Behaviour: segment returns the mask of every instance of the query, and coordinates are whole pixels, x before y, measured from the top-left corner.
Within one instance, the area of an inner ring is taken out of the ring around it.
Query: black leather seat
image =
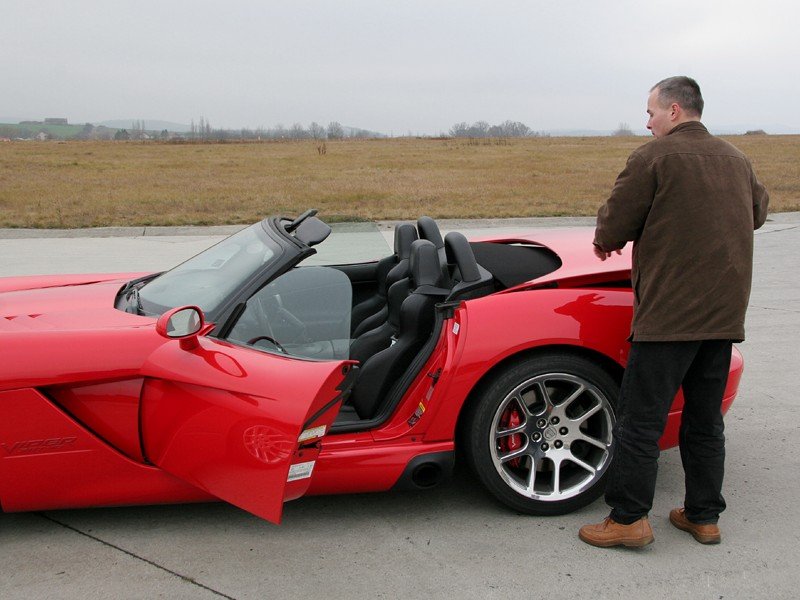
[[[407,297],[403,300],[397,313],[397,322],[393,321],[394,315],[390,312],[390,325],[396,326],[396,333],[388,347],[366,359],[361,368],[349,402],[360,419],[370,419],[376,416],[395,383],[401,378],[432,333],[435,322],[435,306],[449,290],[443,287],[444,279],[440,266],[437,248],[427,239],[412,242],[410,260],[411,273],[409,285],[414,285]]]
[[[351,317],[351,331],[354,338],[376,327],[386,321],[388,291],[392,284],[408,276],[409,269],[408,260],[410,253],[411,243],[419,237],[413,225],[409,223],[400,223],[395,226],[394,237],[394,254],[380,260],[376,266],[377,293],[354,307]]]
[[[410,273],[409,276],[394,283],[389,289],[387,296],[386,319],[371,330],[362,333],[352,340],[350,347],[349,358],[363,363],[370,357],[389,346],[397,331],[402,303],[408,296],[414,286]]]

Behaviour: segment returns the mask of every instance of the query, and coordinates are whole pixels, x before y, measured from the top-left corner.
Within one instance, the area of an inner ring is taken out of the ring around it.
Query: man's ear
[[[671,114],[670,116],[670,120],[673,121],[679,120],[682,114],[682,109],[678,103],[672,103],[670,107]]]

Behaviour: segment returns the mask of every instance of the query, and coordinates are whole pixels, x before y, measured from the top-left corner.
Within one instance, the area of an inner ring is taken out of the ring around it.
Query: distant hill
[[[14,123],[4,123],[0,122],[0,137],[31,139],[41,133],[49,137],[59,139],[71,138],[80,134],[83,129],[84,125],[52,125],[39,122],[22,124]]]
[[[158,120],[136,119],[118,119],[94,123],[94,124],[115,129],[132,129],[132,124],[136,121],[144,121],[146,131],[161,131],[166,129],[171,132],[178,132],[182,133],[189,132],[191,128],[190,125]]]

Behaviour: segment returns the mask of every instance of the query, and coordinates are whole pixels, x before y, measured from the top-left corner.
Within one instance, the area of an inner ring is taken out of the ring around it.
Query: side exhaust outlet
[[[413,490],[428,489],[434,487],[451,476],[454,464],[454,452],[439,452],[417,456],[408,463],[403,473],[391,490]]]

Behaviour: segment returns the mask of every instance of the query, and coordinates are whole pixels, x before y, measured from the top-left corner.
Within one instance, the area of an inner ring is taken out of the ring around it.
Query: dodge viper
[[[633,297],[629,253],[600,262],[592,253],[591,230],[575,228],[469,240],[459,231],[443,235],[429,216],[396,226],[382,256],[322,259],[325,247],[354,251],[365,245],[359,234],[336,233],[311,210],[295,218],[269,217],[246,228],[166,272],[11,277],[0,279],[0,502],[3,511],[222,500],[277,523],[285,501],[312,494],[355,493],[431,487],[451,474],[456,459],[468,463],[488,492],[513,510],[536,515],[563,514],[588,504],[600,495],[614,452],[615,403],[627,356]],[[660,446],[675,446],[683,398],[678,393]],[[733,403],[742,369],[742,358],[735,350],[722,410]]]

